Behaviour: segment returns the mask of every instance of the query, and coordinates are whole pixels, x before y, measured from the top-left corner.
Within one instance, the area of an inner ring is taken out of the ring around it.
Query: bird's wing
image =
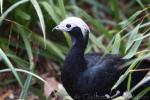
[[[108,54],[109,55],[95,54],[89,54],[85,56],[85,58],[87,62],[88,68],[83,74],[79,81],[80,84],[79,85],[85,89],[89,90],[89,91],[93,89],[99,89],[99,91],[103,90],[105,90],[101,92],[108,92],[114,84],[119,78],[126,70],[129,67],[126,67],[122,69],[120,69],[125,63],[131,60],[132,59],[127,60],[123,59],[122,58],[120,55]],[[133,72],[132,77],[132,85],[134,86],[145,76],[148,71],[141,71],[139,72]],[[139,69],[150,68],[150,61],[146,59],[144,59],[140,62],[141,63],[137,65],[137,69]],[[120,87],[119,90],[121,90],[125,89],[125,87]],[[127,81],[124,82],[126,83],[122,83],[126,85],[126,84]],[[146,85],[148,84],[149,86],[149,81]]]
[[[121,56],[117,55],[106,55],[102,56],[101,54],[97,55],[98,54],[89,54],[85,56],[86,62],[87,60],[88,69],[83,73],[78,82],[79,85],[82,90],[83,87],[84,91],[90,91],[91,93],[92,89],[94,91],[108,92],[111,88],[113,84],[114,84],[121,74],[120,70],[118,70],[118,67],[125,63]]]
[[[105,61],[111,62],[116,64],[114,65],[119,64],[123,64],[128,61],[121,58],[123,57],[120,55],[114,54],[110,54],[96,53],[90,53],[92,54],[87,54],[85,55],[85,59],[87,63],[88,68],[91,67],[99,66],[101,64]]]

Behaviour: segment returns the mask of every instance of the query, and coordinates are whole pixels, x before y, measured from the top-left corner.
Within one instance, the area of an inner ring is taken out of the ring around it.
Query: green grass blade
[[[138,11],[129,18],[126,20],[120,23],[123,27],[126,27],[127,26],[135,20],[135,18],[143,12],[143,10],[139,10],[141,11]]]
[[[115,19],[118,24],[120,21],[120,16],[119,12],[120,14],[119,7],[119,1],[117,0],[111,0],[112,4],[111,2],[112,6],[112,8],[115,15]]]
[[[144,59],[143,55],[145,54],[141,53],[139,57],[133,61],[131,65],[130,66],[123,75],[122,74],[116,83],[115,83],[111,90],[112,90],[118,87],[125,79],[128,75],[129,74],[129,70],[133,69],[139,62],[143,57]]]
[[[48,3],[44,1],[45,2],[41,2],[41,4],[47,12],[49,15],[50,17],[51,15],[51,17],[54,21],[54,22],[58,24],[61,20],[59,18],[55,12],[55,11],[52,6],[53,5],[51,5]]]
[[[144,96],[144,95],[150,91],[150,87],[148,87],[143,90],[132,99],[134,100],[138,100],[143,97],[146,99]],[[149,99],[148,97],[147,99]]]
[[[53,53],[57,58],[58,56],[58,60],[59,58],[62,62],[65,58],[65,56],[60,49],[63,48],[59,45],[57,45],[51,41],[47,40],[46,41],[46,47],[48,48],[46,48],[48,52],[53,52]],[[6,21],[13,23],[15,27],[20,27],[27,31],[28,32],[23,33],[26,34],[35,41],[38,41],[41,47],[44,48],[44,42],[42,37],[36,34],[30,30],[16,22],[8,20]],[[17,29],[16,32],[18,32]]]
[[[133,44],[135,42],[133,40],[137,38],[137,36],[140,26],[140,24],[139,24],[130,32],[126,34],[130,34],[129,38],[126,45],[126,49],[125,51],[126,53]]]
[[[150,33],[147,33],[147,34],[139,37],[132,41],[134,41],[142,40],[150,36]]]
[[[46,35],[45,24],[43,15],[40,7],[37,1],[38,0],[30,0],[36,11],[40,21],[41,27],[43,33],[44,41],[46,41]]]
[[[10,61],[1,48],[0,49],[0,55],[1,57],[10,69],[16,78],[19,83],[22,88],[23,86],[23,85],[19,76],[14,67]]]
[[[131,92],[133,92],[141,86],[147,82],[149,82],[150,80],[150,76],[147,76],[136,85],[131,89]]]
[[[121,37],[120,34],[117,34],[115,37],[114,43],[112,47],[112,54],[119,54],[120,45],[121,41]]]
[[[2,22],[9,13],[13,10],[20,5],[25,3],[29,1],[30,0],[22,0],[20,1],[19,1],[14,4],[10,7],[1,15],[0,20],[0,25]]]
[[[128,77],[127,90],[128,91],[130,91],[131,86],[132,82],[131,84],[132,77],[132,73],[130,73]]]
[[[23,30],[23,29],[20,25],[19,27],[18,25],[17,30],[21,35],[23,39],[25,46],[28,56],[28,57],[30,64],[30,69],[28,69],[32,72],[34,67],[33,56],[31,46],[28,39],[28,35],[27,35],[25,30]],[[32,80],[32,75],[28,75],[23,88],[22,90],[19,98],[22,99],[26,99],[26,98],[28,91],[30,85]]]
[[[124,58],[124,59],[128,59],[133,57],[136,53],[142,41],[142,39],[137,41],[136,41],[133,45],[129,52]],[[141,37],[142,37],[142,33],[141,35],[138,36]]]
[[[90,40],[98,47],[101,49],[103,50],[101,51],[105,51],[103,52],[108,53],[108,51],[106,47],[100,42],[98,42],[95,36],[91,33],[89,36]]]
[[[61,9],[61,15],[62,19],[66,18],[66,14],[67,16],[64,5],[64,1],[62,0],[58,0],[60,11]]]
[[[46,83],[48,82],[44,80],[44,79],[37,75],[32,72],[26,70],[15,68],[14,70],[18,72],[21,72],[26,73],[32,76],[33,76],[41,81],[45,83]],[[0,69],[0,73],[8,72],[12,70],[10,69],[2,69],[1,71]]]
[[[3,0],[0,0],[0,13],[3,14]]]
[[[29,67],[29,63],[25,60],[13,54],[9,53],[7,53],[7,56],[14,62],[16,62],[14,63],[24,69],[27,69]]]
[[[118,87],[125,79],[128,75],[131,69],[133,69],[140,61],[149,57],[150,57],[150,52],[148,53],[146,53],[146,50],[145,52],[141,52],[137,58],[133,61],[132,60],[132,64],[130,66],[123,75],[121,75],[119,79],[114,85],[111,90],[112,90]],[[133,91],[133,90],[132,89],[132,91]]]
[[[150,22],[147,22],[143,24],[139,27],[142,28],[150,25]]]

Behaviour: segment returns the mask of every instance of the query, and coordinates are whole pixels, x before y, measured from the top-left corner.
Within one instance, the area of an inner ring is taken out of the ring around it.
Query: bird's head
[[[61,23],[52,29],[55,30],[59,30],[64,32],[68,32],[72,39],[73,44],[76,44],[78,42],[87,42],[89,31],[90,33],[90,30],[88,26],[81,18],[75,17],[69,17],[65,19],[61,22],[59,22]]]

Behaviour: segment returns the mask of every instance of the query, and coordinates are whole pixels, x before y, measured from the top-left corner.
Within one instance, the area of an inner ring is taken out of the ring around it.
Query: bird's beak
[[[52,31],[57,30],[59,30],[59,26],[55,26],[52,30]]]
[[[63,31],[64,33],[65,30],[62,26],[59,25],[55,26],[52,30],[52,31],[56,30]]]

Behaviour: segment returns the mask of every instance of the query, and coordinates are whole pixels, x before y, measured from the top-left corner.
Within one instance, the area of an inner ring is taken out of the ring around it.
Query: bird
[[[113,54],[95,53],[85,54],[85,52],[88,42],[89,38],[90,30],[89,26],[80,18],[78,17],[68,17],[65,19],[52,29],[54,30],[68,33],[72,41],[72,46],[67,55],[65,59],[64,64],[62,71],[61,77],[62,83],[68,94],[75,100],[104,100],[109,99],[106,94],[111,95],[112,95],[112,93],[111,89],[115,83],[116,83],[119,78],[127,69],[127,67],[121,67],[128,62],[132,60],[130,59],[124,59],[122,55],[120,54]],[[141,71],[139,72],[133,72],[132,77],[132,86],[136,85],[146,74],[149,71]],[[127,80],[124,81],[117,89],[115,92],[119,90],[119,95],[123,95],[123,94],[127,89]],[[150,68],[150,61],[146,59],[141,61],[137,68]],[[148,86],[150,86],[150,84],[143,86],[143,88],[142,89]]]

